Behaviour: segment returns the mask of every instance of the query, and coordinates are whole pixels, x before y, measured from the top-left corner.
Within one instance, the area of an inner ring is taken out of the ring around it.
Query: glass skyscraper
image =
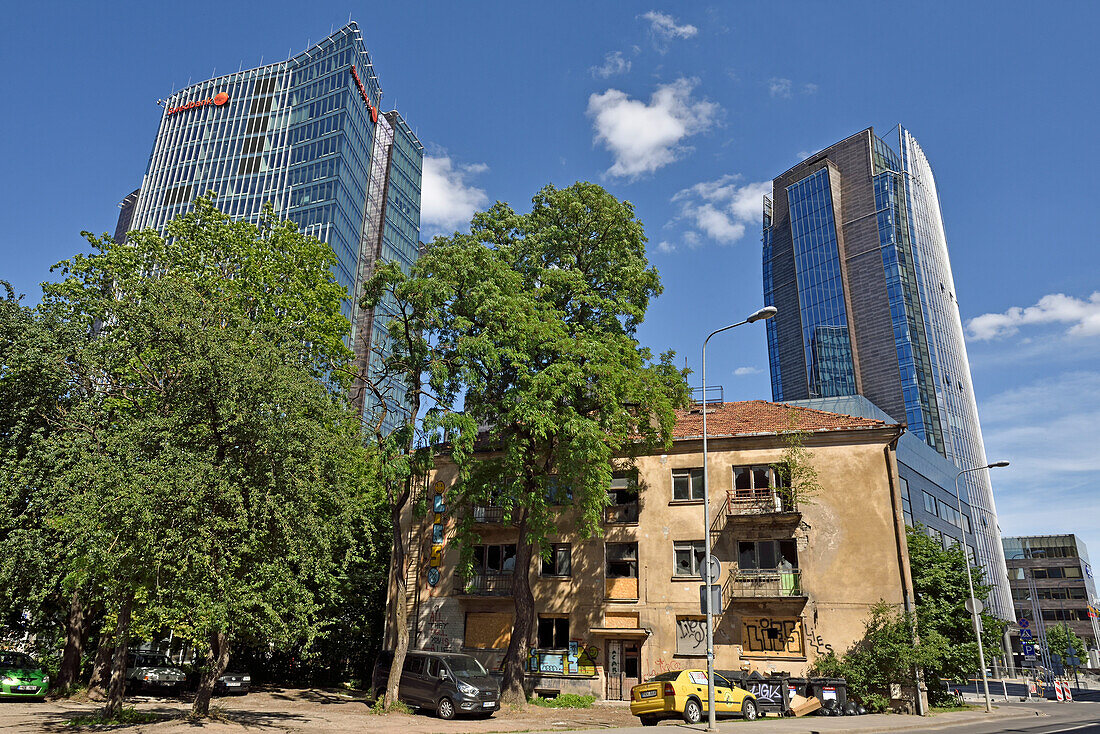
[[[382,90],[357,25],[354,21],[313,46],[282,61],[193,84],[160,101],[164,111],[141,187],[122,202],[118,233],[149,227],[159,229],[188,209],[195,198],[213,190],[219,208],[234,218],[257,221],[265,202],[272,202],[279,217],[297,223],[300,230],[329,244],[336,255],[335,278],[348,291],[343,310],[352,327],[347,337],[363,373],[374,371],[385,348],[385,302],[378,313],[358,306],[362,284],[379,261],[396,261],[406,272],[419,256],[420,201],[423,148],[412,129],[396,111],[380,112]],[[400,384],[385,384],[382,401],[358,384],[351,395],[367,424],[372,424],[386,402],[385,425],[390,428],[400,422],[405,405]]]
[[[895,148],[868,128],[806,159],[773,180],[773,197],[764,201],[763,276],[765,305],[777,306],[778,316],[766,322],[773,400],[789,402],[863,395],[956,466],[966,468],[987,464],[937,192],[930,164],[913,136],[899,125]],[[972,516],[977,559],[995,587],[989,603],[998,617],[1014,618],[989,472],[970,472],[960,480],[967,514]]]

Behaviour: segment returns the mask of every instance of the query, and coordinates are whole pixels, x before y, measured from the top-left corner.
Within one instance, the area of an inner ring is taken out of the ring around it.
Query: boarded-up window
[[[744,654],[783,657],[805,657],[802,626],[800,618],[756,618],[744,617],[742,621],[742,642]]]
[[[706,656],[706,622],[704,618],[688,617],[678,617],[676,621],[676,655]]]
[[[506,649],[509,643],[513,617],[511,613],[487,613],[471,612],[466,615],[465,626],[464,647],[476,648]]]

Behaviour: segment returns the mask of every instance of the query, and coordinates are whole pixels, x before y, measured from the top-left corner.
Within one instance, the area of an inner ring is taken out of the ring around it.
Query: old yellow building
[[[861,635],[869,607],[880,600],[902,606],[911,587],[894,446],[903,428],[878,421],[759,401],[708,405],[708,457],[713,553],[721,562],[722,608],[715,624],[716,668],[803,672],[816,657],[830,650],[843,651]],[[671,450],[637,459],[637,477],[618,471],[609,490],[615,504],[607,509],[601,536],[582,540],[566,503],[547,559],[535,561],[530,573],[538,620],[529,653],[529,684],[534,689],[595,694],[607,698],[628,697],[631,685],[666,670],[705,666],[704,620],[700,604],[703,529],[701,407],[679,413]],[[455,481],[456,467],[443,455],[428,485],[429,514],[421,520],[409,516],[407,530],[413,546],[408,579],[412,643],[415,648],[460,651],[476,655],[491,669],[500,665],[512,625],[512,587],[516,534],[498,507],[469,508],[482,540],[474,550],[476,572],[466,579],[457,574],[460,552],[453,534],[458,508],[447,507],[448,493]],[[795,503],[775,488],[781,483],[772,465],[781,460],[793,415],[822,485],[819,494]]]

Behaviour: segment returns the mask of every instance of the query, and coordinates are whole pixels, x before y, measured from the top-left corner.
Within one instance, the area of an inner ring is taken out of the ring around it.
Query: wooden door
[[[623,700],[623,657],[622,642],[618,640],[607,640],[607,663],[606,667],[607,689],[606,700]]]

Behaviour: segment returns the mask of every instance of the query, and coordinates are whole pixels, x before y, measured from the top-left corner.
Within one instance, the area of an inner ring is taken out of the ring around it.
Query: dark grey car
[[[410,706],[434,711],[439,718],[450,719],[457,714],[469,714],[485,717],[500,709],[500,691],[498,683],[475,658],[465,654],[409,651],[406,656],[401,677],[398,697],[400,701]],[[393,655],[392,651],[382,651],[373,672],[372,689],[376,697],[384,694]]]

